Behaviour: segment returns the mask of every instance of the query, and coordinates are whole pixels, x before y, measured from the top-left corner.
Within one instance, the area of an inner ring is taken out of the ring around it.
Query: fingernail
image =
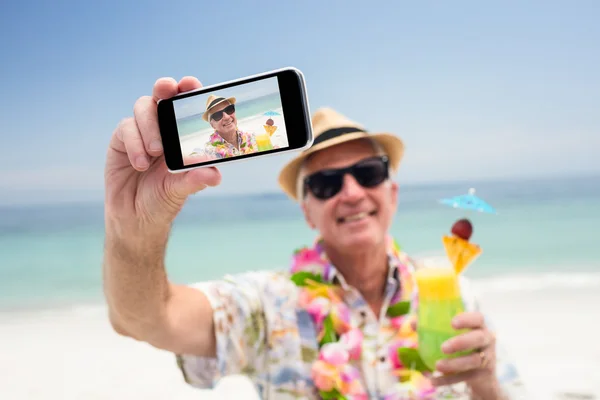
[[[144,156],[138,156],[136,159],[136,165],[140,168],[146,168],[149,164],[147,158]]]
[[[150,148],[151,151],[158,151],[162,150],[162,143],[158,140],[153,140],[150,144],[149,148]]]
[[[442,344],[441,349],[444,353],[448,353],[451,348],[451,343],[447,342],[446,342]]]
[[[435,370],[440,371],[440,366],[444,365],[443,364],[442,360],[438,361],[437,361],[435,365]]]

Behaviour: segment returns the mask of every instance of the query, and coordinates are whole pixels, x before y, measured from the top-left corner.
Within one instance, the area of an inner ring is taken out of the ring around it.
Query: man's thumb
[[[220,172],[215,168],[208,167],[210,168],[201,168],[178,174],[172,174],[167,177],[166,188],[169,192],[168,195],[172,196],[174,200],[183,203],[187,197],[195,193],[204,189],[208,186],[217,186],[221,180]]]

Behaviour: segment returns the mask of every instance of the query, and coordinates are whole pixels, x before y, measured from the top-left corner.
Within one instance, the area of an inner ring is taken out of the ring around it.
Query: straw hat
[[[313,116],[312,121],[314,140],[312,146],[304,151],[284,166],[279,176],[278,182],[286,194],[294,200],[298,200],[296,191],[298,174],[301,166],[308,156],[326,148],[357,139],[368,138],[378,143],[383,149],[389,158],[391,169],[395,172],[398,168],[404,153],[404,144],[400,138],[390,133],[370,133],[357,123],[329,108],[323,108],[316,111]]]
[[[231,103],[231,104],[235,104],[236,100],[236,98],[234,97],[226,98],[214,95],[210,95],[207,100],[206,103],[206,110],[202,116],[203,120],[207,121],[208,123],[208,117],[210,113],[210,109],[223,102],[227,101]]]

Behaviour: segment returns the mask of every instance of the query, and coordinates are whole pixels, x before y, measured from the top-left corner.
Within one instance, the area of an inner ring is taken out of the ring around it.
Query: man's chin
[[[369,230],[366,230],[361,232],[349,233],[340,237],[340,244],[345,248],[347,252],[352,253],[358,252],[359,253],[371,247],[377,246],[380,242],[380,235],[376,233]]]

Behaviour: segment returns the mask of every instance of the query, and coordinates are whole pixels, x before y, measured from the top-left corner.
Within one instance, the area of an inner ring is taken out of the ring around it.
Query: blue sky
[[[3,2],[0,11],[2,97],[0,101],[0,203],[13,203],[91,200],[102,200],[103,166],[109,137],[120,120],[131,114],[135,99],[150,92],[157,77],[195,75],[206,85],[289,65],[298,66],[306,75],[311,109],[329,105],[372,129],[390,131],[403,136],[408,150],[399,178],[407,182],[600,173],[600,23],[600,6],[596,1],[462,2],[262,1],[199,2],[195,1],[96,2],[70,1],[56,2]],[[223,184],[211,192],[217,194],[276,189],[277,172],[290,155],[280,155],[221,167]],[[256,179],[241,179],[247,173]]]

